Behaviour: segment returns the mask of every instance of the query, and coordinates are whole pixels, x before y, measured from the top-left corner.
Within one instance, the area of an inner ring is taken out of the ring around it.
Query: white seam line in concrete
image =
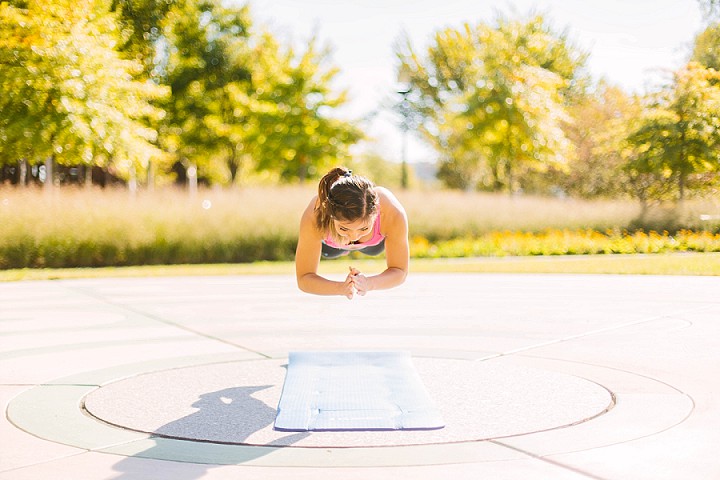
[[[509,449],[525,455],[531,458],[572,472],[594,480],[609,480],[576,468],[548,458],[534,454],[526,450],[506,444],[501,441],[493,440],[488,440],[489,442],[501,447]]]
[[[592,336],[642,324],[664,319],[671,318],[678,315],[692,313],[713,308],[715,305],[706,305],[699,308],[666,314],[658,315],[648,318],[602,328],[543,342],[511,350],[480,358],[474,361],[483,361],[523,352],[551,345],[562,343],[569,341]]]
[[[690,403],[690,408],[687,414],[679,421],[658,431],[653,433],[616,442],[605,445],[601,445],[593,448],[602,448],[631,442],[661,434],[685,423],[692,415],[696,408],[696,403],[694,398],[689,394],[662,380],[646,375],[628,370],[602,365],[595,364],[584,362],[547,357],[528,355],[521,355],[521,357],[530,358],[535,358],[555,361],[563,363],[572,363],[580,365],[584,365],[612,370],[640,377],[662,384],[675,391],[680,395],[686,397]],[[562,454],[569,454],[588,450],[586,449],[563,451]],[[615,395],[612,391],[613,402],[617,404]]]
[[[110,305],[116,308],[134,313],[150,320],[185,331],[204,338],[215,341],[256,354],[268,359],[273,357],[258,351],[213,335],[208,334],[169,320],[163,318],[123,304],[116,303],[98,295],[93,294],[77,288],[62,286],[65,288],[94,299],[105,304]]]
[[[88,449],[89,448],[84,448],[79,452],[67,455],[57,457],[4,470],[0,470],[0,474],[11,472],[46,464],[91,453],[106,454],[103,450],[137,442],[141,440],[146,440],[153,437],[149,436],[144,439],[137,439],[105,445]],[[73,448],[79,448],[69,444],[58,443]],[[50,440],[42,439],[50,442],[57,443]],[[34,436],[36,436],[30,432],[25,432]]]
[[[82,451],[75,453],[44,460],[37,462],[15,467],[4,470],[0,470],[0,474],[17,471],[33,467],[67,459],[83,455],[92,452],[86,449],[82,449]],[[79,448],[77,447],[71,447],[74,448]]]

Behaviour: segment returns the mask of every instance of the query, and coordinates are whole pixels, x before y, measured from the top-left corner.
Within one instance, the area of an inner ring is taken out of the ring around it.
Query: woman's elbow
[[[307,274],[303,274],[305,275],[300,275],[296,276],[296,283],[299,290],[305,293],[313,293],[310,288],[310,282]]]
[[[395,272],[396,270],[397,279],[396,281],[398,286],[403,284],[407,278],[408,274],[408,270],[405,268],[394,267]]]

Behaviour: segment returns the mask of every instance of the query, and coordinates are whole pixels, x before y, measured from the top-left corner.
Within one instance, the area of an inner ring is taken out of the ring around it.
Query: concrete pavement
[[[290,276],[191,277],[46,281],[0,284],[0,396],[6,413],[0,424],[0,480],[76,479],[153,480],[316,478],[326,474],[338,479],[454,478],[533,479],[720,479],[720,404],[717,379],[720,372],[720,278],[679,276],[412,274],[404,286],[350,300],[301,294]],[[445,429],[423,432],[277,432],[272,427],[289,351],[306,350],[410,350],[416,369],[446,421]]]

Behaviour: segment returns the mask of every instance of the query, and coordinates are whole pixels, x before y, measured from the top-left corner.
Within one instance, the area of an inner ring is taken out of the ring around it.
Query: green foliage
[[[578,86],[578,72],[584,61],[584,55],[575,51],[563,36],[553,33],[540,14],[525,21],[499,18],[495,25],[480,24],[474,27],[466,23],[461,30],[449,28],[437,33],[431,46],[423,57],[416,54],[410,44],[396,51],[401,63],[400,68],[410,79],[412,92],[409,98],[413,109],[423,120],[421,131],[442,156],[441,176],[452,187],[515,191],[522,187],[522,175],[535,171],[544,171],[551,166],[561,167],[566,163],[571,147],[561,128],[561,122],[567,118],[565,104],[573,97]]]
[[[173,95],[164,106],[168,113],[168,120],[162,126],[161,144],[187,166],[196,165],[203,176],[217,172],[212,180],[234,182],[244,169],[271,173],[283,180],[303,179],[316,175],[334,163],[347,158],[347,147],[360,139],[360,132],[349,124],[332,118],[330,112],[345,102],[344,95],[333,95],[330,84],[338,69],[327,65],[327,54],[316,50],[315,42],[311,41],[305,51],[298,53],[291,48],[284,48],[269,32],[253,33],[248,7],[230,7],[218,2],[201,2],[177,1],[164,22],[164,38],[167,43],[168,57],[164,70]],[[224,181],[221,171],[227,171]]]
[[[360,133],[348,123],[331,118],[328,113],[345,102],[344,95],[333,95],[330,84],[337,70],[327,66],[327,53],[317,51],[313,40],[301,54],[284,47],[268,32],[253,33],[248,7],[227,7],[219,2],[178,2],[168,13],[164,29],[168,52],[165,81],[172,87],[173,95],[165,106],[169,120],[162,126],[162,144],[187,166],[196,164],[203,175],[218,171],[212,181],[221,181],[223,169],[228,182],[234,183],[244,169],[271,173],[283,180],[301,179],[316,175],[330,165],[347,157],[347,147],[360,139]]]
[[[574,155],[569,159],[567,172],[551,172],[551,179],[561,190],[574,197],[588,198],[599,197],[618,197],[623,195],[626,191],[629,180],[622,168],[627,160],[627,152],[622,143],[628,128],[642,113],[643,108],[639,98],[628,96],[619,88],[600,82],[594,91],[582,97],[567,110],[572,120],[563,126],[567,136],[575,147]]]
[[[682,201],[686,197],[686,190],[701,190],[713,182],[716,177],[704,175],[720,171],[720,139],[717,134],[720,129],[720,86],[715,84],[720,78],[720,72],[705,68],[692,61],[684,68],[676,71],[673,84],[661,92],[655,102],[648,108],[628,137],[626,142],[634,151],[625,168],[635,180],[636,196],[642,199],[647,196],[656,198],[661,195],[671,195]]]
[[[246,127],[247,131],[245,150],[256,162],[257,170],[274,172],[284,181],[320,176],[333,165],[345,163],[349,158],[348,147],[358,141],[362,135],[360,131],[349,123],[333,118],[330,113],[346,101],[344,93],[334,95],[330,85],[338,69],[327,65],[328,52],[317,49],[316,40],[312,39],[305,50],[299,53],[291,48],[282,48],[270,34],[266,33],[261,36],[252,53],[256,69],[253,76],[252,89],[244,100],[255,112]]]
[[[50,236],[34,238],[26,235],[7,238],[0,246],[0,269],[33,268],[73,268],[142,265],[198,264],[221,263],[242,263],[262,261],[293,261],[297,238],[292,235],[283,235],[271,231],[256,235],[238,230],[222,238],[176,235],[168,236],[158,235],[143,242],[131,242],[128,238],[105,236],[78,238],[69,232],[64,237]],[[720,252],[720,233],[683,231],[674,234],[638,231],[633,233],[615,231],[603,232],[593,231],[547,230],[540,232],[494,232],[478,236],[469,236],[446,240],[429,241],[422,236],[413,236],[410,246],[411,258],[456,258],[490,256],[513,256],[659,253],[682,252]]]
[[[638,231],[632,233],[619,231],[600,232],[596,231],[547,230],[539,233],[525,232],[495,232],[478,237],[467,237],[431,243],[421,237],[412,238],[410,255],[414,258],[445,258],[518,255],[523,256],[554,255],[623,254],[648,254],[678,252],[720,252],[720,234],[682,230],[675,234]]]
[[[27,2],[27,8],[17,8],[4,3],[0,5],[0,93],[0,140],[0,159],[25,158],[36,164],[49,157],[66,164],[114,164],[121,174],[146,164],[151,158],[163,155],[153,144],[157,133],[144,125],[144,119],[161,117],[162,113],[149,102],[166,94],[165,88],[133,79],[141,69],[139,63],[121,58],[115,48],[117,41],[116,17],[109,12],[108,2],[101,0],[57,1],[50,4],[38,0]]]
[[[302,53],[281,46],[270,33],[254,34],[248,6],[237,7],[219,0],[87,0],[32,1],[0,3],[0,163],[13,163],[25,158],[30,165],[46,162],[48,158],[65,165],[84,164],[112,169],[113,173],[131,181],[153,168],[168,171],[175,162],[198,167],[199,175],[212,183],[232,183],[245,169],[273,173],[284,180],[307,178],[348,157],[348,149],[362,134],[347,122],[332,118],[332,111],[346,101],[344,95],[332,93],[331,82],[337,70],[328,63],[327,53],[316,49],[314,40]]]
[[[140,62],[144,67],[146,78],[156,79],[160,74],[159,61],[156,53],[157,43],[162,37],[162,23],[172,6],[176,4],[181,0],[112,0],[111,5],[111,11],[117,12],[117,24],[120,31],[120,38],[121,42],[118,48],[126,57]]]
[[[297,239],[280,237],[275,235],[252,237],[243,236],[223,241],[209,242],[178,238],[170,240],[160,238],[150,242],[136,245],[109,239],[91,239],[76,241],[70,238],[66,239],[47,238],[33,239],[27,237],[13,239],[11,243],[0,245],[0,269],[23,268],[73,268],[142,265],[195,264],[218,263],[244,263],[262,260],[276,261],[293,259]]]
[[[716,70],[720,70],[720,21],[710,25],[696,37],[692,56],[691,60],[699,63],[707,68],[712,68]]]
[[[230,96],[234,90],[248,91],[252,67],[246,54],[250,23],[248,8],[224,8],[219,3],[207,2],[179,1],[170,10],[162,23],[165,60],[161,65],[161,81],[171,88],[172,96],[162,105],[168,115],[160,127],[161,145],[179,161],[197,166],[204,175],[219,169],[215,162],[227,164],[233,179],[240,166],[239,148],[235,148],[242,140],[239,130],[249,113]]]
[[[131,183],[155,171],[169,178],[172,166],[196,167],[202,180],[225,185],[256,178],[286,182],[316,178],[334,164],[364,164],[377,182],[395,185],[395,172],[379,158],[351,158],[350,147],[364,136],[352,121],[339,120],[334,112],[346,102],[345,93],[333,90],[336,73],[328,51],[311,38],[302,48],[284,45],[270,32],[254,30],[250,7],[219,0],[15,0],[0,2],[0,165],[80,165],[102,168]],[[647,208],[655,202],[711,191],[720,184],[718,161],[718,24],[712,23],[696,38],[692,63],[676,72],[673,83],[659,93],[636,99],[602,83],[590,91],[583,70],[585,55],[569,43],[565,34],[555,32],[541,14],[438,30],[425,52],[416,52],[408,42],[396,48],[401,71],[409,76],[411,90],[402,106],[406,129],[419,131],[440,154],[439,174],[446,185],[456,188],[594,197],[632,194]],[[718,1],[702,1],[710,13],[717,12]]]

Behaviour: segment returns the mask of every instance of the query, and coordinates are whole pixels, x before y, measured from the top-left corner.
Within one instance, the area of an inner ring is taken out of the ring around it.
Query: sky
[[[629,92],[642,93],[659,81],[663,73],[681,66],[688,58],[694,38],[704,28],[704,20],[697,0],[433,0],[249,0],[254,24],[263,24],[284,42],[302,45],[315,34],[322,45],[331,48],[331,63],[340,68],[335,87],[348,90],[350,102],[338,113],[350,120],[371,116],[373,120],[362,125],[371,138],[358,146],[354,152],[375,151],[392,161],[400,161],[402,137],[395,117],[380,108],[380,104],[393,98],[397,89],[396,66],[393,45],[403,33],[408,35],[416,51],[421,52],[430,42],[434,32],[448,27],[459,28],[464,24],[491,23],[499,12],[508,17],[525,16],[531,12],[542,13],[556,32],[566,31],[570,42],[589,53],[588,67],[594,79],[603,78]],[[407,161],[432,161],[433,153],[410,135],[407,153]]]

